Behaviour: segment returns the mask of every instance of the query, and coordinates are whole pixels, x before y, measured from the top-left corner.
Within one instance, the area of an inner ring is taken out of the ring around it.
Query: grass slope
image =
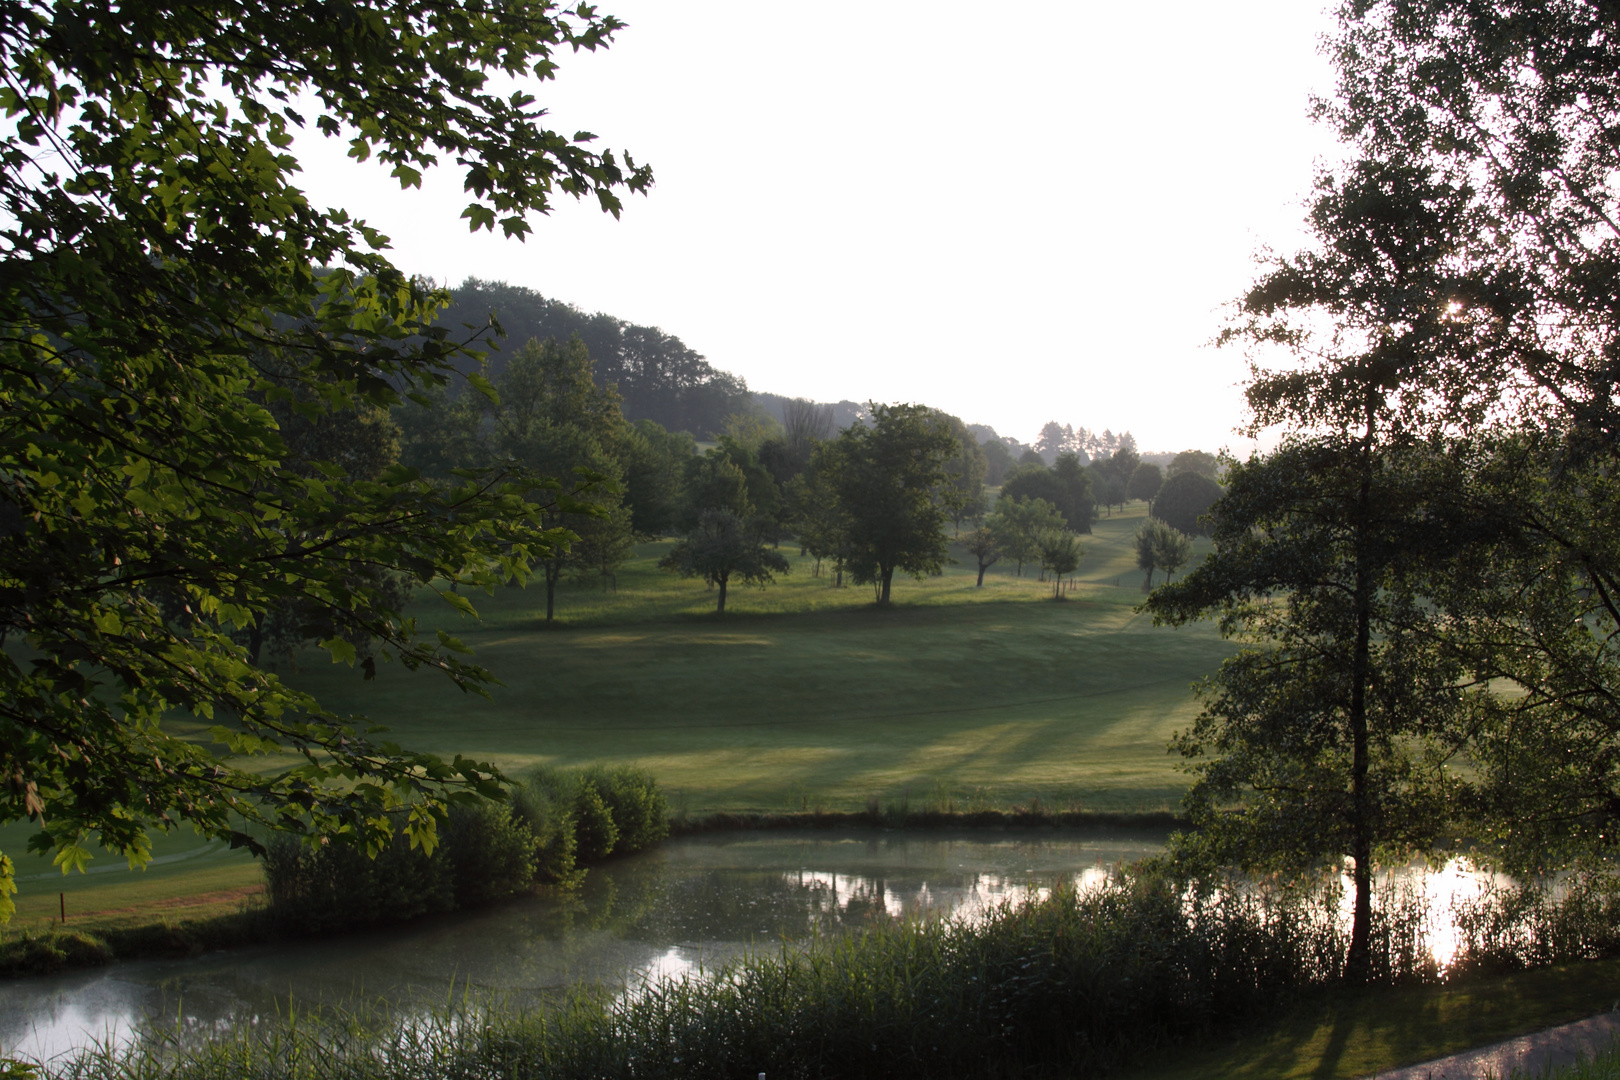
[[[346,667],[321,664],[296,677],[331,706],[369,715],[405,745],[484,758],[514,770],[535,762],[632,761],[651,769],[686,812],[861,808],[869,799],[1006,806],[1038,798],[1050,805],[1133,811],[1173,808],[1184,784],[1165,751],[1166,740],[1197,711],[1189,683],[1213,670],[1230,649],[1208,628],[1161,630],[1133,610],[1142,596],[1128,541],[1142,511],[1099,521],[1075,590],[1064,603],[1051,601],[1049,585],[999,566],[975,589],[971,555],[939,578],[898,583],[892,609],[876,610],[868,587],[834,588],[809,559],[788,551],[793,572],[766,590],[737,591],[723,619],[713,615],[710,591],[655,569],[665,544],[645,545],[619,574],[616,594],[578,586],[561,598],[560,625],[546,628],[539,591],[510,589],[477,599],[482,621],[450,626],[505,683],[490,701],[464,696],[432,675],[384,668],[371,684]]]
[[[1033,568],[994,567],[978,589],[973,557],[955,546],[957,564],[935,579],[897,581],[892,609],[877,611],[867,587],[839,587],[786,546],[793,572],[765,590],[733,590],[725,617],[714,617],[712,592],[655,568],[667,544],[642,545],[608,592],[597,581],[566,584],[559,598],[559,623],[547,628],[540,589],[507,589],[474,598],[483,617],[474,623],[428,595],[418,610],[423,622],[459,635],[504,682],[489,700],[460,693],[435,674],[382,665],[373,683],[311,651],[286,675],[338,711],[368,715],[403,745],[487,759],[514,771],[532,763],[635,762],[654,771],[679,812],[863,809],[868,803],[1003,808],[1039,798],[1048,807],[1146,811],[1174,808],[1184,783],[1165,750],[1166,740],[1197,712],[1189,684],[1212,671],[1231,649],[1209,627],[1158,629],[1132,609],[1143,597],[1129,539],[1146,511],[1137,505],[1097,524],[1069,600],[1055,603]],[[58,890],[68,892],[69,915],[155,905],[185,895],[230,893],[258,880],[251,859],[185,833],[158,840],[161,862],[136,875],[104,855],[105,874],[59,876],[38,856],[19,857],[20,913],[27,924],[56,913]],[[0,828],[0,850],[21,856],[27,825]]]

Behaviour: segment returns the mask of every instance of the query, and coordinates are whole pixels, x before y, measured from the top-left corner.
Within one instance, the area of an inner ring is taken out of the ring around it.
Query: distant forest
[[[493,317],[504,333],[487,339],[491,347],[488,375],[501,377],[512,354],[531,338],[564,342],[577,333],[589,351],[599,385],[616,384],[622,399],[621,411],[626,421],[653,420],[669,431],[688,431],[701,440],[714,439],[726,430],[728,417],[755,414],[783,424],[789,397],[772,393],[751,392],[743,378],[716,368],[679,338],[660,329],[637,325],[604,313],[588,314],[570,303],[546,297],[527,287],[469,277],[451,291],[453,301],[440,317],[440,324],[453,329],[486,327]],[[997,484],[1006,468],[1031,452],[1052,466],[1059,453],[1075,453],[1083,463],[1106,458],[1122,447],[1137,448],[1129,432],[1096,434],[1051,421],[1030,445],[982,424],[966,425],[982,446],[998,442],[1007,452],[992,451],[990,483]],[[835,429],[842,430],[868,414],[866,403],[844,400],[829,404]],[[1142,460],[1166,465],[1174,454],[1142,454]]]
[[[489,375],[502,375],[511,355],[531,338],[564,342],[577,333],[593,360],[595,378],[602,384],[616,384],[622,399],[622,414],[629,420],[651,419],[671,431],[688,431],[703,439],[722,429],[727,416],[751,411],[752,397],[743,378],[712,367],[705,358],[676,337],[657,328],[636,325],[604,313],[588,314],[565,302],[547,298],[532,289],[470,277],[452,291],[453,302],[440,318],[440,324],[455,330],[461,326],[483,327],[494,317],[505,334],[490,339]]]

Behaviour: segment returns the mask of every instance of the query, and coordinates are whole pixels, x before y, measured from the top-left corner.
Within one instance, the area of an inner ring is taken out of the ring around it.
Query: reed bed
[[[1146,1052],[1243,1025],[1303,995],[1335,985],[1346,943],[1337,883],[1287,887],[1192,886],[1155,872],[1131,872],[1084,892],[1071,889],[966,919],[884,922],[855,934],[750,957],[698,975],[655,981],[622,993],[596,987],[548,1002],[519,1005],[464,997],[437,1009],[399,1017],[380,1010],[302,1012],[274,1018],[246,1018],[225,1030],[151,1031],[130,1047],[100,1047],[42,1066],[41,1075],[58,1080],[199,1080],[238,1076],[270,1080],[447,1080],[730,1077],[815,1078],[1101,1075]],[[1481,931],[1456,966],[1541,963],[1613,950],[1615,908],[1594,890],[1538,905],[1507,889],[1473,902]],[[1376,937],[1380,981],[1430,980],[1443,974],[1416,942],[1426,911],[1412,890],[1389,889],[1379,899]],[[1530,939],[1547,926],[1558,930],[1548,942]]]

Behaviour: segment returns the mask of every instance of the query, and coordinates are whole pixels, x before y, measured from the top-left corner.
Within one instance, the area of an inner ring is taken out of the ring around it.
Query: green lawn
[[[766,590],[733,590],[724,618],[713,616],[713,594],[702,585],[655,569],[666,544],[643,545],[608,593],[596,582],[569,583],[559,596],[559,624],[544,626],[544,593],[533,587],[474,597],[483,618],[472,622],[426,593],[418,610],[424,622],[457,633],[504,682],[489,700],[460,693],[435,674],[382,665],[374,683],[311,650],[285,675],[339,711],[366,714],[407,746],[492,760],[508,770],[539,762],[634,761],[651,769],[670,792],[676,812],[862,808],[869,801],[1006,807],[1038,798],[1049,806],[1120,810],[1173,809],[1184,783],[1164,745],[1197,711],[1188,685],[1214,669],[1230,649],[1208,626],[1160,630],[1132,610],[1143,596],[1129,541],[1145,510],[1138,505],[1098,522],[1069,600],[1053,602],[1049,585],[1000,563],[976,589],[973,557],[957,547],[958,563],[937,579],[897,581],[891,610],[875,610],[868,587],[838,587],[790,548],[791,573]],[[190,833],[166,840],[159,852],[178,857],[137,876],[126,873],[40,878],[50,867],[34,857],[21,858],[25,913],[54,900],[59,887],[81,892],[80,909],[118,906],[122,899],[229,888],[253,873],[242,852],[205,851]],[[25,828],[0,829],[0,850],[19,853]]]
[[[830,578],[813,576],[813,561],[788,550],[793,572],[768,589],[735,591],[723,619],[712,614],[713,596],[700,582],[682,580],[655,569],[664,544],[645,545],[619,574],[616,594],[592,584],[571,587],[559,600],[560,625],[543,625],[543,595],[533,588],[476,598],[482,621],[463,620],[445,608],[443,619],[505,683],[489,701],[463,695],[432,675],[384,667],[372,684],[347,667],[317,662],[294,677],[332,706],[384,722],[403,745],[484,758],[513,769],[537,762],[634,761],[652,769],[685,811],[859,808],[869,799],[1014,804],[1031,800],[1109,810],[1173,808],[1183,784],[1164,746],[1197,710],[1188,686],[1230,651],[1210,628],[1158,629],[1133,609],[1143,596],[1128,541],[1143,512],[1136,511],[1098,522],[1075,590],[1064,603],[1050,600],[1050,585],[998,565],[977,589],[970,555],[938,579],[897,582],[891,610],[876,610],[867,587],[832,588]]]

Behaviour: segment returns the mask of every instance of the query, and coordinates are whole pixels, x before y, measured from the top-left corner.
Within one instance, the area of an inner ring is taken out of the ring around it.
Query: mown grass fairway
[[[568,583],[559,597],[557,625],[544,626],[544,594],[534,587],[475,597],[482,619],[468,621],[427,593],[417,610],[424,624],[456,633],[504,682],[489,700],[460,693],[439,676],[381,665],[375,682],[311,649],[288,676],[336,710],[367,715],[403,745],[484,759],[514,771],[532,763],[635,762],[650,768],[669,791],[675,812],[861,809],[874,798],[884,805],[1010,806],[1038,798],[1047,806],[1118,810],[1174,809],[1185,781],[1165,749],[1167,739],[1197,712],[1189,684],[1212,671],[1231,648],[1209,627],[1159,629],[1133,610],[1143,595],[1129,540],[1146,510],[1139,504],[1097,523],[1068,601],[1056,603],[1033,567],[1017,578],[1010,562],[994,566],[980,590],[972,557],[957,547],[958,563],[937,579],[897,581],[892,609],[876,610],[869,587],[836,587],[786,545],[793,571],[766,590],[734,589],[723,619],[705,585],[657,570],[665,544],[643,545],[609,593],[597,582]],[[238,887],[257,873],[243,852],[208,849],[188,832],[160,841],[159,854],[176,857],[145,872],[39,877],[51,867],[34,856],[20,858],[22,915],[38,918],[54,912],[61,888],[80,913]],[[0,849],[20,856],[27,826],[0,829]]]
[[[713,593],[655,569],[663,544],[645,545],[619,574],[617,594],[577,585],[559,603],[560,625],[546,628],[538,590],[509,589],[477,599],[483,619],[452,627],[505,682],[488,701],[463,695],[432,675],[384,668],[372,684],[347,667],[319,664],[296,677],[331,706],[367,714],[405,745],[487,759],[514,770],[535,762],[636,761],[656,773],[679,811],[855,809],[869,801],[1009,805],[1031,800],[1109,810],[1173,808],[1184,782],[1165,750],[1167,738],[1196,712],[1189,683],[1212,670],[1229,649],[1209,628],[1161,630],[1133,610],[1143,594],[1127,541],[1143,513],[1137,512],[1099,521],[1075,592],[1054,603],[1050,585],[998,565],[977,589],[970,555],[938,579],[897,582],[891,610],[874,609],[869,587],[832,588],[828,576],[813,577],[813,560],[792,554],[793,573],[765,590],[736,591],[723,619],[712,614]]]

